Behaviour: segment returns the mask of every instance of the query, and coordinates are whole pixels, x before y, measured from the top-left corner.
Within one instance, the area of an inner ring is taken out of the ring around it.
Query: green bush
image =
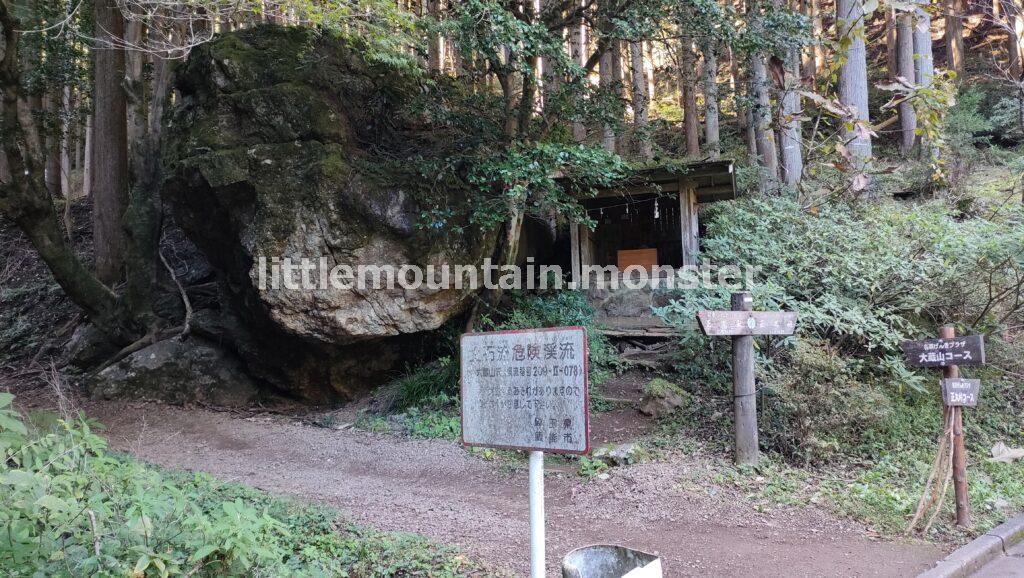
[[[1006,328],[1021,325],[1024,300],[1019,283],[1024,276],[1024,211],[1008,208],[1002,221],[963,217],[939,201],[909,206],[890,201],[805,208],[788,199],[755,197],[708,207],[702,254],[716,264],[749,264],[759,268],[753,292],[756,309],[798,311],[797,336],[757,340],[757,366],[761,396],[763,445],[796,460],[824,461],[837,454],[865,456],[906,433],[905,424],[890,424],[893,404],[932,403],[937,376],[927,372],[907,369],[898,345],[903,340],[934,336],[940,323],[956,323],[959,333],[986,332],[993,353],[1006,349],[999,337]],[[686,389],[727,395],[731,391],[728,340],[708,338],[695,331],[683,331],[676,370]],[[658,313],[673,322],[692,322],[698,310],[729,308],[729,293],[725,288],[714,287],[682,292]],[[1007,419],[1008,412],[995,412],[999,419]]]
[[[890,400],[882,388],[866,382],[856,363],[851,363],[825,342],[813,339],[797,340],[793,348],[785,352],[786,361],[765,376],[761,399],[764,445],[785,455],[807,462],[823,462],[848,453],[864,444],[863,433],[880,425],[892,412]]]
[[[301,505],[236,484],[223,484],[203,474],[170,473],[108,452],[104,441],[84,419],[57,421],[57,429],[47,432],[30,431],[10,405],[13,396],[0,392],[0,574],[7,576],[382,576],[458,576],[475,569],[464,558],[412,535],[384,534],[339,524],[336,514],[326,509]]]
[[[594,319],[594,311],[583,292],[566,290],[537,293],[528,293],[521,291],[510,292],[508,305],[499,310],[492,316],[488,316],[483,319],[483,326],[489,330],[497,330],[567,326],[582,326],[586,328],[589,358],[588,363],[591,384],[595,385],[600,383],[619,367],[620,362],[616,351],[607,338],[597,331]]]

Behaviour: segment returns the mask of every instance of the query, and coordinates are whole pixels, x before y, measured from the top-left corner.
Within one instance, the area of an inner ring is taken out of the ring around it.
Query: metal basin
[[[573,550],[563,558],[562,571],[562,578],[663,578],[660,558],[655,555],[615,545],[593,545]]]

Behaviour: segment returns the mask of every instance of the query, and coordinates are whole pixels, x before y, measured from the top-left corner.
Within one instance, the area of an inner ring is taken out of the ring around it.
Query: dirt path
[[[331,504],[355,519],[381,529],[417,532],[441,542],[459,545],[471,556],[523,576],[528,566],[526,471],[506,472],[494,464],[475,458],[451,442],[409,440],[355,431],[339,432],[271,418],[240,418],[231,414],[151,405],[109,403],[85,407],[88,414],[106,423],[111,445],[163,466],[209,472],[223,479],[237,480],[265,490]],[[935,547],[868,540],[861,529],[814,509],[777,509],[767,516],[724,492],[691,493],[678,488],[679,475],[689,464],[681,459],[615,469],[610,480],[586,482],[575,475],[555,472],[547,477],[548,575],[557,576],[558,559],[572,548],[597,542],[616,543],[662,554],[668,576],[913,576],[943,554]]]

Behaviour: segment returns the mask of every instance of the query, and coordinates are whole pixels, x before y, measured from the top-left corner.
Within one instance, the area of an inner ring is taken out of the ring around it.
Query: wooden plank
[[[578,225],[579,231],[578,235],[579,239],[579,257],[581,270],[584,267],[594,264],[593,252],[593,242],[590,228],[582,224]]]
[[[698,224],[696,191],[691,183],[681,182],[679,197],[680,215],[680,229],[682,257],[682,262],[684,266],[697,264],[698,242]]]
[[[966,406],[967,407],[975,407],[977,406],[981,383],[980,379],[948,378],[941,381],[942,394],[945,405],[952,407]]]
[[[982,335],[973,335],[960,337],[932,339],[915,341],[905,341],[900,344],[905,357],[906,364],[913,367],[945,367],[955,365],[985,365],[985,356],[984,341]]]
[[[617,251],[617,266],[620,272],[624,272],[628,267],[636,265],[643,267],[649,271],[653,271],[653,268],[658,266],[658,260],[657,249],[650,248],[648,249],[625,249]]]
[[[731,311],[700,311],[698,315],[698,321],[703,332],[710,336],[765,335],[790,335],[794,333],[797,317],[795,312],[732,311]]]

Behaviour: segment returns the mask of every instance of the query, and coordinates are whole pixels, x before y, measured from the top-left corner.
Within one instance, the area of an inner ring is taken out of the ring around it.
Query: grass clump
[[[12,395],[0,392],[0,572],[6,576],[208,576],[341,576],[364,577],[420,576],[461,576],[480,569],[458,553],[411,534],[383,533],[347,524],[333,511],[276,497],[239,484],[220,482],[207,475],[170,472],[110,452],[92,424],[83,418],[56,420],[54,429],[30,428],[11,407]]]

